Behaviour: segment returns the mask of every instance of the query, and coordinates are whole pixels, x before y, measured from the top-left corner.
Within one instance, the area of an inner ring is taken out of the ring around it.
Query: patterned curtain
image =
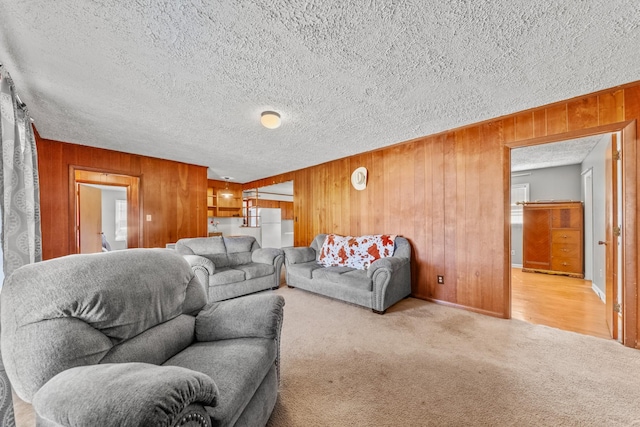
[[[0,170],[0,194],[2,198],[2,239],[3,267],[5,279],[20,266],[40,261],[42,256],[41,245],[40,206],[36,149],[35,140],[30,118],[27,109],[17,98],[13,82],[8,72],[0,64],[0,138],[2,145],[2,166]]]

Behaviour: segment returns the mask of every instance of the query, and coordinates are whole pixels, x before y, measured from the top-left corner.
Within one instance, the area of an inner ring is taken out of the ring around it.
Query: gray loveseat
[[[23,400],[33,403],[39,426],[184,426],[265,426],[274,407],[278,391],[279,348],[284,300],[277,294],[258,294],[221,302],[207,304],[204,289],[183,257],[168,249],[133,249],[97,254],[68,256],[21,267],[10,276],[2,289],[1,308],[2,335],[1,347],[7,373],[16,392]]]
[[[280,271],[285,258],[282,249],[268,248],[261,248],[255,238],[251,236],[240,236],[228,237],[217,236],[213,237],[180,239],[176,242],[175,250],[184,256],[207,291],[209,302],[224,300],[265,290],[278,288],[280,283]]]
[[[411,247],[406,238],[396,236],[393,256],[379,259],[375,261],[365,270],[339,266],[326,267],[318,263],[320,251],[327,234],[318,234],[314,239],[309,247],[302,247],[284,248],[286,272],[286,281],[288,286],[298,288],[366,307],[379,314],[384,314],[387,308],[411,294]]]

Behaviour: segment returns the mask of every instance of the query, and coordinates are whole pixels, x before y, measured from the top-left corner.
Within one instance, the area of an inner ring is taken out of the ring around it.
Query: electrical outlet
[[[440,275],[437,275],[437,283],[440,284],[444,284],[444,276]]]
[[[515,255],[515,250],[512,250],[511,253],[512,256]]]

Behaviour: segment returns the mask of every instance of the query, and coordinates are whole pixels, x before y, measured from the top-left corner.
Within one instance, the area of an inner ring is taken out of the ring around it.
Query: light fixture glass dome
[[[264,111],[261,115],[261,124],[265,127],[269,129],[276,129],[281,125],[281,121],[280,114],[276,112],[272,111]]]

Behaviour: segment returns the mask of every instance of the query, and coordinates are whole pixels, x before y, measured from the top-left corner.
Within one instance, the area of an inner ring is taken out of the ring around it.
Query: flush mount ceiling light
[[[269,129],[276,129],[281,125],[281,121],[280,114],[276,112],[272,111],[264,111],[261,115],[261,124],[265,127]]]

